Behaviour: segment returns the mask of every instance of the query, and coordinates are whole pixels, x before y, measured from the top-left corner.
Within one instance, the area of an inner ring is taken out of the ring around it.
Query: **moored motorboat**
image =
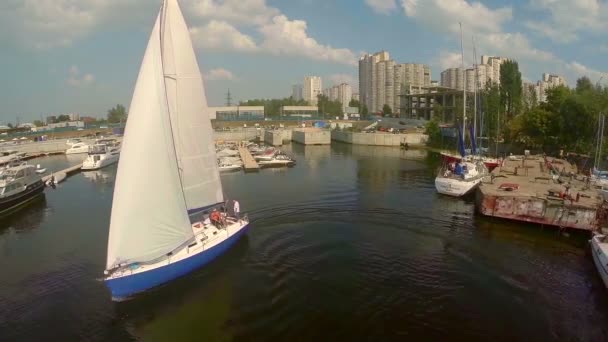
[[[83,142],[78,142],[73,144],[67,149],[65,153],[66,155],[73,154],[81,154],[88,153],[89,151],[90,145]]]
[[[287,166],[291,166],[295,165],[296,161],[292,158],[284,154],[275,154],[275,155],[272,159],[266,160],[259,160],[257,164],[261,167],[274,167]]]
[[[590,246],[593,258],[595,264],[599,274],[606,288],[608,288],[608,239],[606,235],[600,234],[594,234],[590,242]]]
[[[26,164],[13,167],[6,169],[0,176],[0,215],[6,214],[17,210],[35,198],[44,191],[44,185],[40,176],[36,174],[34,166]]]
[[[100,141],[89,147],[88,155],[83,162],[82,170],[96,170],[113,164],[118,162],[120,155],[120,146],[114,141]]]

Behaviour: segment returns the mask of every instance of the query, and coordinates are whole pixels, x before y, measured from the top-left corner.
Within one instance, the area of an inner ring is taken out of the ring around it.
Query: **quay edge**
[[[576,175],[576,169],[566,161],[558,159],[537,157],[532,157],[527,159],[514,161],[507,159],[502,166],[493,171],[493,182],[483,182],[477,189],[475,195],[475,208],[478,213],[486,216],[551,226],[589,231],[596,231],[607,223],[608,208],[603,204],[603,200],[598,192],[580,179],[566,177],[563,184],[554,183],[551,173],[552,169],[561,172],[571,172]],[[569,196],[565,199],[560,197],[566,190],[566,185],[569,185]],[[510,187],[511,191],[503,190]]]

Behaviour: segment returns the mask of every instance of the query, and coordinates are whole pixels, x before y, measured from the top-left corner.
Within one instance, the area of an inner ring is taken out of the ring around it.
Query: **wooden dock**
[[[239,147],[239,151],[241,159],[243,162],[244,170],[247,171],[258,171],[260,167],[256,161],[245,147]]]
[[[584,176],[578,174],[576,168],[564,160],[532,156],[518,160],[506,159],[501,167],[496,168],[492,173],[492,181],[483,182],[476,192],[476,209],[483,215],[559,227],[586,230],[595,230],[606,224],[606,209],[602,204],[602,200],[598,193]]]
[[[61,173],[66,173],[67,177],[81,170],[82,166],[82,163],[80,163],[62,170],[56,171],[48,175],[43,176],[42,179],[45,184],[54,174]]]

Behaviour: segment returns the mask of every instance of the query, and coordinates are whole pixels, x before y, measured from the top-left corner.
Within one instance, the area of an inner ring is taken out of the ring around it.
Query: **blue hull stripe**
[[[219,244],[209,249],[185,259],[151,270],[135,274],[114,279],[109,279],[105,281],[112,294],[112,299],[123,299],[165,283],[192,272],[197,269],[210,262],[230,248],[248,229],[248,224],[233,235]]]

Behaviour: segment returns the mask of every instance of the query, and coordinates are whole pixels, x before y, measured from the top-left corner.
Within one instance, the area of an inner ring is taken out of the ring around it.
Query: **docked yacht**
[[[70,138],[72,139],[67,139],[66,141],[66,145],[71,146],[75,145],[75,144],[83,142],[82,141],[82,140],[78,138]]]
[[[483,162],[479,161],[475,163],[469,162],[461,162],[452,170],[449,168],[442,168],[435,180],[435,185],[438,193],[457,197],[463,196],[469,193],[479,185],[484,177],[487,176],[488,172]]]
[[[606,235],[600,234],[595,234],[590,241],[592,256],[593,254],[593,259],[599,274],[601,277],[605,286],[608,288],[608,239]]]
[[[82,170],[94,170],[99,169],[118,162],[120,154],[120,148],[118,144],[114,141],[108,140],[101,140],[90,146],[89,150],[88,155],[84,161],[82,166]]]
[[[87,144],[83,142],[77,142],[72,145],[66,150],[65,154],[79,154],[88,153],[90,145]]]
[[[284,154],[276,154],[270,159],[263,159],[258,161],[258,165],[261,167],[275,167],[288,166],[292,166],[296,163],[294,159]]]
[[[36,174],[34,165],[25,164],[9,168],[3,171],[0,177],[0,215],[17,210],[25,204],[32,200],[44,191],[44,185],[40,176]]]
[[[13,150],[9,150],[1,152],[0,159],[0,165],[4,165],[9,163],[20,159],[26,155],[24,154],[26,153]]]

